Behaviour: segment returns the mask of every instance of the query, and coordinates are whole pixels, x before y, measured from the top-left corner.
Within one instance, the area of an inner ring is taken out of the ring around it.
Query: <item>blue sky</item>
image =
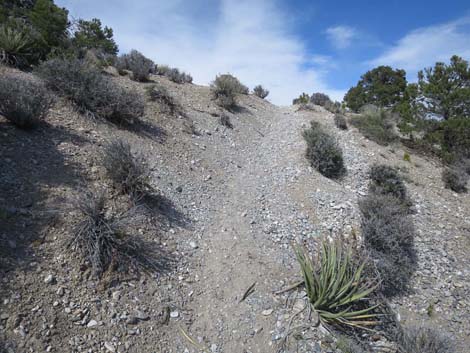
[[[271,91],[269,98],[274,104],[287,105],[302,92],[312,93],[318,91],[327,93],[334,99],[341,100],[348,88],[356,84],[362,73],[381,64],[406,69],[410,81],[416,80],[417,71],[438,61],[447,61],[454,53],[470,60],[470,2],[466,1],[404,1],[400,0],[376,1],[234,0],[55,0],[58,5],[66,7],[74,18],[100,18],[104,24],[112,27],[121,52],[137,49],[158,63],[178,67],[192,74],[196,83],[207,84],[219,73],[231,72],[250,87],[260,83]]]

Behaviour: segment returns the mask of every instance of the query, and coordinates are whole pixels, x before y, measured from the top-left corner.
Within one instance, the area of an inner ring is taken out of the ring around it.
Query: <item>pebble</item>
[[[52,284],[55,280],[54,276],[51,274],[50,274],[46,276],[44,280],[44,283],[48,284]]]
[[[173,318],[178,318],[179,316],[179,312],[177,311],[174,311],[170,312],[170,317]]]
[[[98,322],[95,320],[90,320],[87,325],[88,328],[92,328],[98,325]]]

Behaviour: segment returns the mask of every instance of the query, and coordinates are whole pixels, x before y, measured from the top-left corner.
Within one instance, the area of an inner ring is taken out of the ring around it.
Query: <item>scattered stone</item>
[[[179,312],[177,311],[174,311],[170,312],[170,317],[173,318],[178,318],[179,316]]]
[[[263,310],[262,313],[263,316],[268,316],[272,314],[273,310],[274,309],[265,309],[267,310]]]
[[[49,284],[53,284],[55,281],[55,279],[53,275],[51,274],[50,274],[46,276],[44,280],[44,283]]]
[[[98,325],[98,322],[95,320],[90,320],[87,325],[88,328],[92,328]]]

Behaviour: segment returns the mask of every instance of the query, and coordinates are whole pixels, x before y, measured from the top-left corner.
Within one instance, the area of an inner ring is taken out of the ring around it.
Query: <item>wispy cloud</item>
[[[431,66],[437,61],[447,62],[452,55],[456,54],[468,58],[470,57],[470,15],[451,22],[417,29],[412,31],[399,40],[396,44],[387,50],[380,56],[367,63],[371,66],[384,65],[388,65],[406,70],[410,79],[416,79],[416,72],[425,67]]]
[[[72,14],[83,17],[98,17],[114,29],[116,39],[122,52],[134,48],[141,51],[158,63],[167,64],[178,67],[191,73],[196,83],[207,84],[219,73],[231,72],[243,82],[251,87],[260,83],[270,90],[269,100],[277,104],[290,104],[293,98],[302,92],[323,91],[337,99],[342,98],[344,91],[331,89],[326,83],[325,70],[316,68],[303,42],[291,34],[288,22],[283,20],[284,15],[274,0],[224,0],[220,1],[186,0],[175,0],[170,2],[165,0],[115,1],[107,0],[103,1],[83,0],[79,4],[72,0],[58,0],[60,4],[71,9]]]
[[[334,47],[338,49],[343,49],[348,48],[352,44],[353,40],[357,37],[358,33],[356,29],[352,27],[343,25],[336,26],[327,28],[325,32],[329,40]]]

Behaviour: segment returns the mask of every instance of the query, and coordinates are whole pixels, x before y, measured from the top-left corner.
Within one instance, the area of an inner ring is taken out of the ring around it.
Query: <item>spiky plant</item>
[[[352,251],[338,242],[323,241],[321,245],[321,252],[317,258],[310,257],[306,246],[294,245],[297,258],[300,265],[308,298],[313,309],[318,313],[321,320],[327,324],[345,325],[351,327],[366,328],[377,324],[376,315],[373,311],[379,306],[367,304],[367,297],[377,288],[378,284],[375,278],[368,279],[363,276],[364,263],[356,265],[352,257]]]

